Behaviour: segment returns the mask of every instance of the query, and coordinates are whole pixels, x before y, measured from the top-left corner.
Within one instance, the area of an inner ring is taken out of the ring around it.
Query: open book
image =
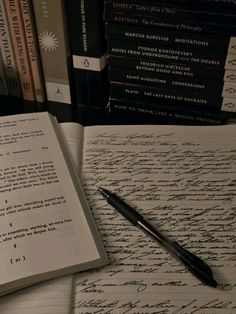
[[[103,265],[106,261],[106,255],[94,223],[93,218],[85,197],[76,171],[62,139],[58,125],[55,119],[47,113],[36,113],[11,116],[0,118],[0,237],[0,294],[8,293],[12,291],[44,280],[76,272]]]
[[[218,126],[99,126],[83,127],[74,123],[60,124],[66,141],[82,179],[83,187],[110,261],[109,265],[95,271],[88,271],[74,275],[73,298],[61,303],[61,299],[48,298],[46,303],[42,292],[32,295],[30,287],[23,296],[13,295],[0,299],[0,312],[4,314],[32,314],[32,304],[37,305],[37,314],[69,314],[71,310],[75,314],[87,313],[112,314],[158,314],[231,314],[235,312],[236,304],[236,275],[235,268],[236,236],[235,219],[236,197],[236,125]],[[99,186],[106,188],[116,193],[134,207],[171,239],[176,240],[184,247],[205,260],[212,269],[216,280],[221,284],[217,289],[204,286],[180,264],[148,237],[134,227],[117,212],[109,206],[97,190]]]

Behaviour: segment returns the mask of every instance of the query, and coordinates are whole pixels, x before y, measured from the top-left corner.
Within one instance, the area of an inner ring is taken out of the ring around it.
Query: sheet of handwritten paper
[[[84,133],[83,178],[84,186],[98,226],[110,258],[110,265],[98,271],[79,274],[76,279],[76,292],[74,309],[76,314],[95,313],[134,314],[155,313],[188,314],[192,313],[203,314],[232,314],[236,312],[236,249],[235,226],[236,200],[236,126],[208,127],[135,126],[87,127]],[[157,244],[134,227],[105,202],[97,190],[99,186],[110,189],[136,208],[165,234],[205,260],[213,270],[216,280],[220,283],[220,287],[216,289],[204,286]]]
[[[3,314],[69,314],[71,309],[72,297],[72,275],[68,275],[63,277],[48,281],[39,285],[27,288],[0,298],[0,313]]]

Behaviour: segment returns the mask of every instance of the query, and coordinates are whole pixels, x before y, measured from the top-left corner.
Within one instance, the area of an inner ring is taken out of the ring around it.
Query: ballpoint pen
[[[192,253],[183,248],[175,241],[171,241],[163,235],[153,226],[140,214],[116,195],[112,193],[106,189],[99,187],[99,190],[108,203],[118,211],[129,221],[143,231],[152,238],[156,241],[168,252],[174,257],[185,265],[188,270],[203,283],[209,286],[213,287],[217,287],[218,283],[214,280],[212,271],[210,267],[201,259]]]

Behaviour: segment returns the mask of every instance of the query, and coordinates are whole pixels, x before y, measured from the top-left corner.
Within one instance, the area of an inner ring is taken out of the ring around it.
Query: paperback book
[[[24,287],[57,277],[104,265],[107,261],[105,252],[82,188],[78,175],[64,141],[56,119],[46,112],[0,117],[0,124],[1,132],[0,143],[1,147],[0,188],[1,199],[0,204],[0,221],[1,225],[0,240],[1,259],[0,264],[0,295],[6,294]]]

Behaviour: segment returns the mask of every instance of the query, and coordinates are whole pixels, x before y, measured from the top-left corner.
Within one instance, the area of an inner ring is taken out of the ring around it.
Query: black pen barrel
[[[134,225],[137,226],[138,221],[143,219],[142,215],[137,212],[120,198],[113,194],[109,197],[108,196],[107,202],[117,210],[128,220]]]
[[[209,286],[213,287],[217,287],[217,282],[213,279],[213,274],[209,266],[202,260],[198,257],[193,254],[180,246],[177,242],[168,240],[165,236],[160,233],[154,226],[144,219],[144,217],[120,198],[114,194],[103,188],[99,188],[99,190],[105,198],[109,204],[122,214],[125,218],[144,232],[159,243],[163,248],[184,265],[189,271],[203,283]]]

